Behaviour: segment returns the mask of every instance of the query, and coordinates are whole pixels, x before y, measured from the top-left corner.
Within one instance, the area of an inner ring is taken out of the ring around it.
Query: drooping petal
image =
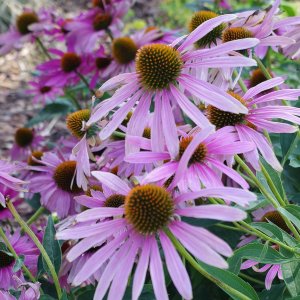
[[[113,174],[108,172],[98,171],[92,171],[91,174],[103,184],[105,185],[114,191],[120,194],[126,195],[129,193],[130,189],[128,185],[122,180],[117,176]]]
[[[168,300],[168,295],[165,283],[165,279],[162,262],[161,259],[157,243],[154,237],[152,237],[150,241],[151,252],[150,257],[150,273],[152,281],[154,292],[156,299],[164,300]]]
[[[160,238],[166,261],[167,268],[174,284],[178,291],[182,296],[186,300],[192,299],[192,288],[188,273],[187,272],[185,266],[184,266],[180,257],[173,245],[165,234],[164,232],[160,232]]]
[[[136,269],[133,281],[132,296],[132,300],[138,300],[143,288],[146,276],[149,263],[150,255],[150,251],[151,249],[148,237],[145,237],[144,243],[142,245],[142,249]]]

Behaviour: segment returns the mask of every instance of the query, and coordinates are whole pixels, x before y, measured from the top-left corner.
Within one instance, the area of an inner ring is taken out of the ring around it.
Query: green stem
[[[35,222],[46,210],[42,205],[28,220],[27,222],[26,222],[28,226]]]
[[[253,53],[253,58],[257,63],[260,69],[264,75],[267,79],[272,79],[273,77],[264,65],[262,61],[254,54]],[[283,100],[282,99],[282,104],[286,106],[288,106],[288,105],[287,101]],[[275,90],[279,90],[279,87],[275,86],[277,87],[274,87]]]
[[[41,49],[45,55],[48,59],[52,59],[52,58],[49,53],[48,51],[40,39],[37,37],[36,40]]]
[[[249,224],[244,221],[240,221],[238,222],[234,222],[234,225],[238,227],[240,229],[249,234],[255,235],[256,236],[264,240],[269,241],[280,246],[280,247],[284,248],[289,251],[295,253],[299,254],[299,252],[293,248],[283,243],[272,238],[260,231],[255,228],[254,228]],[[247,228],[244,228],[245,227]]]
[[[1,226],[0,229],[0,235],[2,238],[8,249],[12,254],[14,256],[15,260],[17,260],[19,259],[18,255],[15,251],[2,228]],[[26,266],[23,264],[22,268],[24,273],[25,273],[32,282],[36,282],[36,280],[35,278]]]
[[[222,228],[234,231],[244,232],[245,231],[239,228],[223,224],[216,224],[216,226]]]
[[[264,286],[265,284],[263,281],[256,279],[243,273],[239,273],[239,276],[245,279],[253,282]]]
[[[235,155],[234,157],[238,164],[240,164],[240,165],[251,179],[260,190],[267,200],[276,208],[280,207],[279,206],[277,202],[272,196],[266,189],[247,165],[238,155]]]
[[[251,170],[243,161],[238,155],[235,155],[235,159],[241,166],[248,175],[254,182],[264,196],[273,206],[276,209],[282,206],[284,207],[286,205],[284,201],[285,200],[283,200],[278,203],[266,189]],[[292,232],[294,235],[296,239],[300,241],[300,236],[298,232],[294,226],[289,219],[284,216],[284,215],[280,213],[286,224]],[[268,183],[272,181],[269,175],[265,169],[266,175],[266,179]],[[272,186],[276,189],[274,185]]]
[[[247,88],[245,84],[241,78],[241,76],[238,80],[238,83],[243,92],[246,93],[248,89]],[[238,76],[239,76],[237,71],[235,70],[234,69],[233,73],[236,79]]]
[[[179,253],[190,263],[192,267],[196,270],[202,275],[214,283],[225,291],[241,300],[251,300],[251,299],[233,288],[221,281],[217,279],[211,275],[198,264],[197,262],[187,251],[176,238],[171,232],[169,229],[165,229],[164,231],[171,241]]]
[[[86,86],[93,96],[95,93],[95,91],[94,90],[90,88],[89,84],[85,77],[78,71],[76,71],[76,73],[82,81]]]
[[[32,240],[40,251],[48,267],[52,277],[56,290],[58,297],[58,299],[61,299],[62,295],[62,293],[60,285],[59,280],[54,267],[46,251],[41,243],[34,233],[26,223],[21,217],[15,208],[12,202],[10,201],[11,200],[7,201],[7,206],[10,211],[16,220],[24,231]]]
[[[126,136],[125,133],[120,132],[118,131],[114,131],[112,134],[112,136],[119,138],[124,138]]]
[[[71,93],[66,89],[64,90],[65,94],[69,97],[68,98],[75,107],[80,110],[81,108],[81,106],[77,100],[72,94],[73,93]]]
[[[260,163],[261,169],[263,174],[266,179],[269,186],[272,192],[276,198],[280,205],[284,206],[287,204],[284,201],[284,200],[279,193],[272,180],[269,174],[263,165],[263,164]]]

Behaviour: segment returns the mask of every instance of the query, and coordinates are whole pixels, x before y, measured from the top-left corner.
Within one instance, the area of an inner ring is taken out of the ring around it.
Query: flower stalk
[[[57,293],[58,299],[61,299],[62,295],[62,291],[60,285],[59,280],[54,267],[49,256],[48,255],[45,249],[35,234],[21,217],[10,200],[8,200],[6,204],[8,208],[16,220],[24,231],[32,240],[40,251],[50,271],[55,287]]]

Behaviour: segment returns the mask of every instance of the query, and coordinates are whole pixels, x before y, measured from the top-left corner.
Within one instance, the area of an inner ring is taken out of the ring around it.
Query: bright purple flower
[[[15,133],[15,140],[13,146],[11,150],[11,156],[13,160],[27,160],[29,156],[30,156],[32,151],[36,150],[41,147],[42,143],[45,139],[40,135],[38,135],[35,129],[22,127],[24,128],[19,128]]]
[[[97,44],[101,38],[107,38],[108,34],[114,37],[119,35],[121,26],[122,25],[121,18],[128,10],[129,6],[129,1],[125,0],[126,1],[112,1],[107,5],[103,5],[101,8],[97,7],[93,8],[93,9],[81,14],[65,25],[65,27],[69,32],[67,35],[67,42],[74,46],[75,50],[80,53],[84,53],[93,52]]]
[[[229,2],[228,0],[217,0],[216,3],[217,1],[218,5],[224,9],[228,10],[232,9],[232,7]]]
[[[16,200],[18,195],[19,195],[19,192],[1,184],[0,187],[0,194],[4,196],[3,197],[4,199],[8,199],[7,198],[13,201],[15,207],[18,207],[21,203],[22,205],[22,200]],[[0,201],[0,221],[10,219],[12,218],[12,214],[11,214],[10,210],[2,205],[2,204],[6,203]]]
[[[76,185],[75,175],[76,169],[76,161],[72,160],[67,160],[59,154],[49,153],[44,153],[40,162],[42,166],[31,167],[32,170],[39,171],[32,175],[29,188],[30,192],[36,193],[40,193],[41,197],[41,204],[52,212],[57,212],[58,216],[62,218],[75,213],[76,212],[75,208],[78,207],[74,201],[74,197],[83,191]]]
[[[11,25],[9,31],[4,33],[0,34],[0,56],[8,53],[13,49],[20,49],[24,43],[29,42],[34,42],[36,37],[38,33],[34,33],[32,27],[34,25],[38,25],[43,28],[43,24],[48,23],[50,15],[49,14],[45,14],[45,10],[42,9],[37,13],[31,10],[25,10],[15,19],[15,24]]]
[[[33,103],[35,104],[37,103],[46,104],[52,101],[53,101],[59,96],[63,95],[63,91],[61,87],[47,85],[45,82],[47,80],[44,78],[39,78],[38,81],[30,81],[29,84],[31,87],[31,89],[26,90],[27,95],[28,94],[32,94],[33,96]]]
[[[39,254],[39,250],[28,236],[26,235],[21,236],[20,232],[16,231],[12,236],[7,229],[6,235],[10,243],[16,252],[18,256],[23,255],[25,259],[24,262],[25,265],[31,272],[36,273],[37,269],[37,262]],[[8,290],[12,287],[16,287],[16,283],[13,277],[15,275],[23,279],[22,270],[20,270],[15,273],[13,272],[13,268],[15,261],[14,257],[6,252],[9,250],[1,249],[0,252],[1,259],[0,262],[0,277],[1,279],[0,284],[0,288]]]
[[[244,114],[234,114],[222,111],[215,107],[210,105],[207,109],[208,118],[218,129],[227,126],[234,126],[239,137],[240,141],[252,141],[256,146],[254,150],[244,153],[245,158],[256,170],[260,170],[259,159],[259,152],[270,165],[277,170],[281,172],[282,168],[275,155],[272,149],[272,145],[267,140],[262,133],[263,130],[276,133],[289,133],[297,131],[299,127],[278,121],[271,121],[274,119],[283,119],[296,124],[300,124],[300,109],[295,107],[276,105],[270,105],[262,107],[256,107],[257,104],[266,103],[271,101],[284,99],[289,100],[297,100],[300,95],[300,89],[284,89],[277,91],[271,91],[267,93],[261,93],[282,84],[285,81],[281,78],[277,77],[261,83],[250,89],[242,96],[231,92],[229,92],[248,108],[248,113]]]
[[[145,281],[147,270],[149,268],[155,295],[157,299],[168,299],[161,256],[156,238],[160,239],[168,271],[179,293],[186,299],[192,299],[192,288],[188,274],[179,256],[172,243],[164,232],[167,227],[195,257],[208,264],[222,268],[226,268],[227,264],[221,255],[230,256],[232,252],[229,246],[222,240],[205,229],[189,225],[176,216],[181,216],[216,219],[226,221],[240,220],[245,218],[246,214],[239,209],[233,207],[218,205],[205,205],[192,207],[185,205],[186,201],[215,194],[219,188],[205,189],[199,192],[192,192],[174,197],[162,187],[154,185],[137,186],[132,188],[124,181],[110,173],[95,171],[91,173],[105,186],[115,193],[110,196],[111,203],[115,203],[116,199],[123,199],[125,206],[99,207],[89,209],[76,216],[77,223],[95,221],[93,225],[82,226],[78,228],[70,228],[57,233],[57,239],[82,239],[69,253],[67,257],[71,262],[79,257],[89,249],[100,244],[104,240],[111,239],[91,256],[73,280],[73,285],[79,285],[100,269],[105,262],[107,264],[99,281],[94,297],[96,300],[102,299],[110,286],[108,299],[122,299],[133,265],[137,262],[136,270],[133,279],[133,286],[132,299],[138,299]],[[240,189],[222,188],[222,198],[230,202],[242,193],[245,198],[255,200],[254,194]],[[95,222],[100,219],[104,221]]]
[[[0,160],[0,183],[2,187],[0,191],[0,207],[1,205],[5,207],[5,197],[11,194],[6,194],[7,190],[24,191],[24,189],[22,186],[26,183],[25,182],[10,175],[20,170],[20,167],[17,166],[13,164],[3,160]]]
[[[112,97],[102,102],[96,106],[86,126],[89,126],[103,118],[114,108],[121,106],[113,115],[111,121],[100,131],[100,138],[103,140],[109,137],[120,125],[128,113],[136,105],[134,112],[128,124],[127,134],[135,136],[141,136],[145,127],[145,113],[149,111],[152,97],[155,105],[154,109],[153,124],[151,132],[152,151],[161,152],[165,140],[167,147],[173,158],[177,156],[179,149],[177,130],[172,108],[180,107],[183,112],[201,128],[211,125],[208,120],[186,95],[193,96],[227,111],[238,113],[246,113],[247,109],[244,105],[217,87],[193,76],[193,72],[187,74],[192,69],[199,68],[230,67],[254,65],[253,60],[245,57],[231,56],[226,55],[232,51],[253,47],[257,42],[256,38],[230,42],[211,49],[204,49],[196,51],[186,51],[196,41],[221,23],[236,18],[232,15],[224,15],[206,21],[189,35],[176,40],[172,45],[154,44],[143,46],[138,52],[136,59],[136,72],[119,75],[109,80],[100,88],[101,92],[111,90],[122,85]]]
[[[277,35],[276,32],[277,26],[275,26],[277,19],[275,17],[279,10],[280,0],[275,0],[273,5],[265,10],[255,11],[248,11],[237,14],[239,18],[231,23],[229,27],[223,33],[223,42],[229,41],[233,39],[238,39],[242,37],[246,38],[253,37],[259,39],[260,43],[255,49],[257,55],[262,58],[264,57],[269,47],[276,47],[290,45],[294,43],[294,40],[286,36]]]
[[[59,57],[50,60],[37,66],[38,70],[43,72],[44,84],[50,86],[60,87],[64,87],[71,84],[77,84],[80,80],[80,78],[76,72],[80,72],[82,74],[86,74],[89,70],[88,66],[87,57],[82,55],[81,56],[71,50],[69,50],[66,52],[56,49],[49,49],[48,52],[55,55]]]
[[[290,45],[282,45],[280,48],[281,52],[286,56],[292,59],[299,59],[300,57],[300,33],[299,35],[300,29],[300,17],[298,16],[294,16],[296,17],[291,17],[280,20],[275,23],[274,28],[279,36],[280,35],[293,39],[294,41],[295,39],[295,43]]]
[[[183,192],[188,190],[197,191],[201,189],[201,185],[208,187],[219,187],[224,185],[222,181],[222,174],[226,175],[244,188],[249,188],[247,182],[234,170],[230,167],[225,165],[223,161],[227,158],[229,162],[233,155],[247,152],[254,148],[254,143],[240,142],[238,137],[233,128],[227,128],[221,129],[214,133],[212,126],[201,130],[197,127],[188,134],[182,135],[179,145],[179,156],[172,159],[169,153],[165,152],[157,153],[144,151],[127,155],[124,159],[131,163],[166,161],[164,164],[155,169],[147,175],[143,181],[145,183],[161,181],[171,189],[176,186]],[[130,142],[140,143],[149,148],[151,147],[150,140],[146,141],[141,141],[133,137],[127,137]],[[246,205],[246,202],[241,204]]]

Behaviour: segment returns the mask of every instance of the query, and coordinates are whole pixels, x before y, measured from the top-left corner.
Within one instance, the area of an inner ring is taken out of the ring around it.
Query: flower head
[[[222,57],[222,55],[235,49],[248,48],[255,44],[257,40],[247,40],[247,46],[242,42],[235,42],[220,47],[216,46],[213,52],[209,52],[207,49],[195,51],[186,51],[194,42],[223,22],[235,18],[235,16],[225,15],[207,21],[198,27],[187,37],[179,39],[171,45],[159,44],[146,45],[139,49],[136,58],[136,72],[119,75],[107,81],[99,90],[103,92],[123,85],[112,97],[98,104],[92,112],[91,117],[87,124],[89,126],[103,118],[114,108],[121,106],[113,115],[111,121],[100,131],[100,138],[105,139],[110,136],[115,129],[119,127],[129,112],[136,106],[128,125],[128,135],[141,136],[146,122],[144,115],[150,109],[151,98],[153,98],[154,106],[153,126],[151,133],[151,142],[154,151],[160,151],[165,140],[168,149],[174,158],[178,155],[179,147],[173,110],[180,109],[199,127],[204,128],[210,125],[209,121],[187,96],[193,96],[227,111],[238,113],[247,113],[247,108],[236,99],[222,90],[202,80],[196,79],[190,69],[202,67],[208,68],[222,65],[229,67],[250,65],[255,64],[250,58],[231,56]],[[170,120],[164,123],[166,119]]]
[[[106,240],[106,244],[101,247],[89,258],[74,279],[72,284],[79,285],[107,263],[98,284],[95,295],[95,299],[102,299],[111,283],[108,299],[121,298],[125,291],[127,279],[132,271],[134,263],[137,262],[136,270],[133,282],[133,299],[138,299],[145,280],[146,270],[149,268],[156,298],[167,299],[167,293],[164,279],[161,255],[158,246],[158,238],[161,243],[168,271],[179,293],[186,299],[192,299],[192,292],[190,280],[180,257],[169,238],[165,233],[167,227],[193,255],[206,263],[222,268],[226,268],[227,264],[221,255],[228,256],[232,253],[230,247],[223,241],[205,229],[189,225],[181,220],[179,216],[202,218],[208,218],[231,221],[243,219],[246,214],[237,208],[218,205],[186,206],[185,201],[214,193],[213,189],[204,190],[200,192],[184,194],[176,196],[169,192],[161,186],[150,184],[132,187],[111,173],[96,171],[92,173],[100,182],[114,193],[110,198],[123,195],[124,205],[117,207],[98,207],[89,209],[77,216],[75,220],[83,226],[62,230],[57,235],[57,239],[84,239],[71,250],[67,257],[72,262],[88,249]],[[232,189],[227,193],[225,188],[222,198],[229,200],[235,197]],[[255,199],[254,195],[244,190],[244,198]],[[96,222],[85,226],[83,222]],[[102,232],[101,239],[98,232]],[[118,270],[123,270],[122,275]]]
[[[59,157],[52,153],[45,153],[42,157],[40,163],[42,166],[31,167],[31,169],[37,171],[32,176],[29,189],[32,192],[41,194],[41,204],[52,212],[57,212],[59,217],[64,217],[75,213],[76,204],[73,198],[76,195],[82,192],[81,188],[76,183],[75,177],[76,167],[76,161],[72,160],[67,160],[61,156]]]

